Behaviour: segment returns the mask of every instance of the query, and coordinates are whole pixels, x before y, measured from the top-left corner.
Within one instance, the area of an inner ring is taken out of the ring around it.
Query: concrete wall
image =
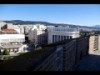
[[[74,40],[69,43],[68,42],[65,46],[64,52],[63,56],[64,55],[63,59],[64,57],[63,67],[64,69],[62,70],[66,71],[70,71],[73,70],[74,66],[79,62],[80,62],[80,60],[88,54],[89,38],[88,37],[86,38],[82,38]]]
[[[41,64],[36,67],[33,71],[63,71],[63,46],[58,46],[54,51],[53,53],[48,56],[50,57],[48,57],[42,62],[41,63]]]
[[[100,50],[100,35],[97,37],[99,38],[98,41],[98,50]]]
[[[68,71],[72,70],[72,68],[75,64],[75,62],[76,58],[75,60],[76,52],[76,40],[75,40],[71,41],[71,42],[66,44],[64,49],[63,52],[63,69],[64,71]]]
[[[95,52],[93,51],[100,50],[100,35],[96,35],[94,36],[90,36],[89,43],[89,54],[93,54]]]
[[[100,50],[100,35],[95,35],[97,36],[92,36],[88,37],[75,39],[68,43],[67,41],[65,45],[62,45],[63,49],[62,48],[59,57],[60,58],[64,61],[60,62],[59,63],[58,65],[57,62],[57,53],[54,49],[54,52],[48,57],[47,58],[45,61],[46,61],[44,65],[41,66],[43,67],[40,68],[41,71],[52,71],[50,70],[54,71],[58,70],[56,71],[70,71],[74,70],[75,65],[77,65],[80,61],[81,60],[86,56],[89,54],[93,53],[95,49],[96,51],[97,49]],[[59,64],[62,64],[63,65],[62,69],[60,66],[60,69],[58,69],[59,67],[58,68]],[[55,65],[56,68],[54,68]],[[42,68],[43,68],[45,69],[41,69]],[[62,53],[63,51],[63,55]]]
[[[50,54],[50,56],[45,59],[40,65],[37,66],[39,67],[36,67],[35,71],[70,71],[74,70],[75,65],[79,62],[80,62],[80,60],[88,54],[89,39],[90,38],[79,38],[81,39],[77,39],[70,41],[72,42],[67,43],[67,41],[65,45],[61,45],[60,48],[61,48],[60,51],[57,51],[57,49],[59,49],[58,45],[52,54]],[[61,60],[58,60],[59,57]],[[62,68],[61,66],[62,64]]]
[[[95,36],[90,36],[89,43],[89,54],[92,54],[94,50],[94,40]]]
[[[88,54],[89,44],[89,37],[85,38],[77,39],[76,42],[76,63],[78,63],[82,58]]]

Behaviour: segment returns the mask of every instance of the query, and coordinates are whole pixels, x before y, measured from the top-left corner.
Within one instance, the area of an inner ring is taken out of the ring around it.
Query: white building
[[[25,35],[23,34],[18,34],[18,32],[16,30],[12,29],[5,29],[1,31],[0,36],[0,49],[2,53],[6,47],[6,49],[9,49],[10,53],[11,54],[18,53],[22,51],[24,50],[19,48],[22,48],[23,44],[24,41],[25,43]]]
[[[38,24],[37,24],[33,26],[34,27],[30,29],[28,37],[29,37],[29,41],[35,44],[35,45],[38,44],[39,45],[48,43],[47,42],[47,37],[46,26]]]
[[[48,35],[48,44],[51,43],[57,42],[60,41],[67,39],[75,38],[79,37],[79,30],[75,28],[72,28],[60,26],[57,27],[53,26],[49,26],[47,27]]]
[[[18,33],[23,34],[24,34],[24,28],[20,25],[15,25],[11,23],[7,23],[6,29],[13,29],[17,31]]]
[[[2,29],[6,24],[5,22],[1,21],[0,22],[0,32]]]
[[[20,33],[24,34],[28,34],[30,29],[34,26],[29,24],[27,25],[15,25],[13,26],[18,26],[20,29]]]

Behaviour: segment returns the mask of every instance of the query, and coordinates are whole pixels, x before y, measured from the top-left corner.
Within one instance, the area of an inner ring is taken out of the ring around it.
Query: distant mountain
[[[38,24],[36,23],[43,24],[47,24],[47,22],[35,21],[28,21],[16,20],[13,20],[9,21],[3,21],[7,23],[20,24],[22,25],[27,24]]]
[[[3,21],[7,23],[12,23],[18,25],[18,24],[23,25],[34,24],[32,25],[36,24],[40,24],[49,25],[60,26],[58,25],[66,26],[77,27],[77,25],[67,24],[60,24],[47,22],[39,21],[28,21],[16,20],[12,20],[8,21]]]
[[[100,25],[94,25],[96,26],[92,26],[95,28],[100,29]]]
[[[47,22],[41,21],[28,21],[16,20],[8,20],[10,21],[6,20],[4,22],[8,23],[12,23],[18,25],[18,24],[22,25],[26,25],[30,24],[34,25],[35,24],[43,24],[47,26],[51,25],[56,26],[61,26],[59,25],[64,26],[68,26],[72,28],[78,28],[76,27],[80,28],[91,29],[89,28],[94,29],[98,29],[97,25],[96,27],[83,26],[70,24],[66,24],[54,23]]]

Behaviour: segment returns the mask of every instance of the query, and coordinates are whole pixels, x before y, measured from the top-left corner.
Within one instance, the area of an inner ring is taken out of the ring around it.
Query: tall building
[[[60,26],[57,27],[53,26],[49,26],[47,27],[48,35],[48,44],[51,43],[52,43],[64,40],[66,39],[77,38],[79,37],[79,30],[76,28],[72,28]]]
[[[29,41],[35,44],[41,45],[42,44],[46,44],[47,42],[47,37],[46,26],[38,24],[36,25],[34,25],[33,28],[31,28],[28,35],[29,39]]]

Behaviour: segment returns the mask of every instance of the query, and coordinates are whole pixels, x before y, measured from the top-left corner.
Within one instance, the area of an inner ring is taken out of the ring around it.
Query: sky
[[[32,21],[44,21],[54,23],[59,23],[72,24],[84,26],[87,26],[100,25],[100,4],[0,4],[0,20],[17,20]]]

